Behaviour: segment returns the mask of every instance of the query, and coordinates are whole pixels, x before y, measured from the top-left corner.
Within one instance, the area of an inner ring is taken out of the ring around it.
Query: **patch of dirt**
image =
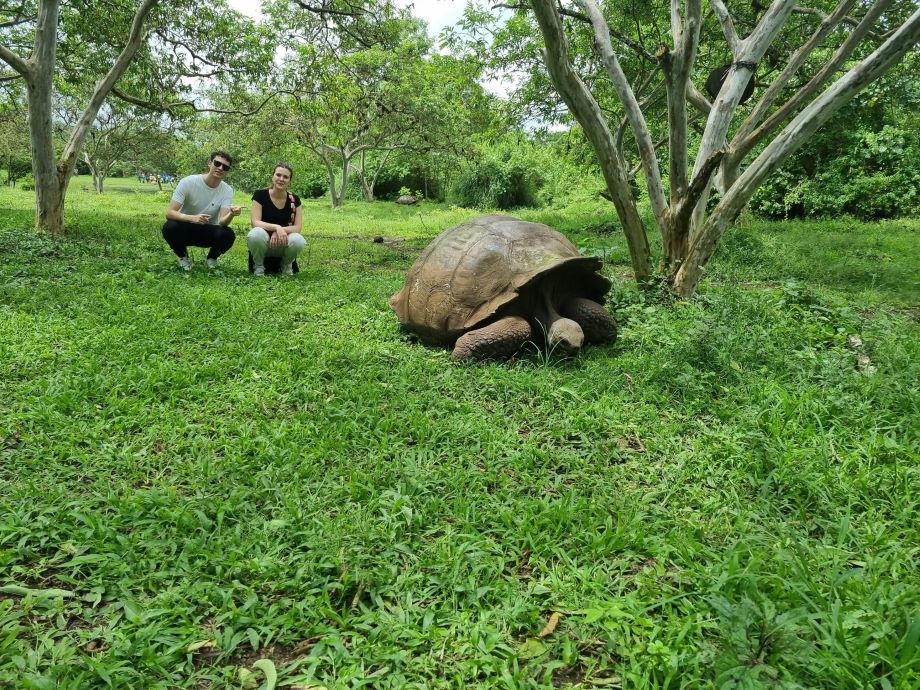
[[[565,688],[575,686],[579,686],[584,680],[586,672],[585,666],[580,662],[574,665],[570,665],[555,669],[552,675],[552,684],[554,688]]]
[[[312,647],[321,640],[323,636],[317,635],[303,640],[294,645],[273,645],[256,651],[249,648],[245,651],[231,657],[231,664],[249,668],[257,661],[261,659],[270,659],[278,670],[307,655]]]
[[[656,560],[650,557],[646,557],[635,564],[629,569],[628,573],[633,576],[638,574],[647,569],[654,567],[656,564]]]

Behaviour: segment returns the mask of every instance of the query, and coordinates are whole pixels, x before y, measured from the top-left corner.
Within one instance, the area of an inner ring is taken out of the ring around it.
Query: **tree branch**
[[[920,9],[918,9],[877,49],[845,74],[807,106],[770,142],[726,193],[713,211],[703,229],[693,241],[687,256],[675,277],[675,290],[682,295],[690,294],[700,279],[703,271],[725,231],[732,225],[759,185],[793,153],[801,147],[813,133],[866,86],[879,78],[920,41]]]
[[[4,46],[0,44],[0,60],[4,61],[20,75],[24,77],[28,77],[32,73],[32,69],[30,63]]]
[[[863,18],[859,25],[851,33],[831,58],[812,79],[772,114],[752,133],[749,128],[735,136],[732,142],[730,156],[736,162],[748,152],[771,131],[795,111],[833,75],[870,31],[875,22],[888,7],[892,0],[877,0]]]
[[[352,18],[357,18],[366,14],[366,10],[339,10],[331,8],[325,5],[317,7],[310,4],[302,0],[296,0],[296,4],[306,11],[322,16],[328,15],[337,16],[342,16]]]
[[[124,47],[107,74],[97,83],[89,102],[63,151],[62,158],[65,162],[74,159],[105,99],[129,65],[144,39],[146,34],[144,26],[147,17],[160,0],[143,0],[135,12],[127,40]]]
[[[725,37],[733,56],[737,57],[740,50],[741,42],[735,28],[733,20],[723,0],[710,0],[710,4],[720,23]]]
[[[636,141],[646,178],[649,195],[653,211],[660,226],[664,226],[667,220],[668,208],[654,145],[650,136],[648,126],[640,106],[620,65],[612,46],[609,28],[598,5],[592,0],[577,0],[589,19],[594,29],[595,46],[605,66],[623,107]]]
[[[276,90],[272,92],[253,110],[203,108],[199,108],[194,101],[180,101],[172,103],[158,103],[139,98],[123,91],[114,86],[111,93],[123,101],[156,112],[167,112],[171,113],[182,108],[189,108],[196,112],[206,112],[220,114],[233,114],[245,116],[256,115],[271,100],[280,94],[286,94],[294,96],[299,94],[289,90]]]
[[[719,149],[711,154],[691,181],[686,194],[678,207],[675,220],[675,227],[684,227],[697,204],[709,186],[713,173],[720,163],[726,152],[725,149]]]
[[[620,155],[598,103],[571,65],[568,52],[569,48],[557,6],[552,0],[531,0],[531,4],[544,38],[546,66],[553,82],[569,109],[581,125],[596,154],[609,191],[614,198],[614,204],[623,227],[630,253],[631,261],[637,281],[642,283],[649,279],[652,271],[648,241],[643,224],[628,184],[625,163]]]
[[[650,63],[657,64],[657,60],[654,54],[639,43],[626,34],[608,28],[610,35]],[[588,15],[559,6],[556,7],[559,14],[582,22],[588,24],[592,24]],[[501,3],[492,5],[492,9],[526,10],[526,6],[522,4]]]

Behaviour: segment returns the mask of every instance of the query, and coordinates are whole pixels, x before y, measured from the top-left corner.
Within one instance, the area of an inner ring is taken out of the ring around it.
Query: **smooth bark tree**
[[[99,113],[111,93],[135,103],[144,103],[189,86],[181,81],[189,76],[216,77],[224,71],[240,69],[230,63],[244,64],[249,44],[248,33],[239,29],[241,18],[220,0],[203,7],[190,0],[115,0],[102,4],[91,0],[25,0],[14,5],[6,4],[0,9],[0,60],[13,71],[2,78],[17,77],[25,81],[36,200],[36,229],[55,234],[64,233],[64,199],[80,153]],[[88,87],[88,95],[59,153],[54,141],[54,101],[58,79]],[[121,86],[144,92],[145,98],[134,96]],[[129,69],[134,62],[140,67],[132,74]]]
[[[6,44],[0,44],[0,58],[22,77],[26,83],[33,173],[36,195],[36,227],[56,235],[64,232],[64,201],[68,184],[74,171],[80,150],[98,112],[112,88],[127,68],[146,36],[145,23],[159,0],[141,0],[134,12],[122,49],[109,69],[98,81],[59,158],[56,154],[53,138],[53,88],[57,65],[61,0],[39,0],[34,15],[30,14],[31,7],[24,3],[13,10],[9,22],[22,26],[35,23],[30,57],[23,57]]]
[[[90,171],[95,192],[99,194],[103,194],[105,181],[110,175],[115,165],[120,162],[127,162],[136,158],[151,146],[152,142],[156,142],[164,130],[159,116],[143,109],[120,102],[116,100],[103,106],[97,115],[82,147],[81,158]]]
[[[685,297],[694,293],[721,238],[738,217],[760,184],[848,101],[892,67],[920,41],[920,10],[914,2],[839,0],[836,5],[815,1],[776,0],[760,14],[744,14],[744,22],[721,0],[711,0],[706,14],[701,0],[670,0],[670,43],[660,42],[654,54],[666,93],[668,134],[666,150],[653,140],[647,116],[619,57],[623,50],[644,50],[642,32],[631,36],[610,27],[623,10],[615,4],[586,1],[531,0],[514,8],[533,11],[545,46],[544,61],[552,83],[592,145],[626,236],[635,275],[640,284],[653,278],[647,234],[627,185],[628,167],[617,142],[616,125],[596,97],[599,74],[615,92],[637,147],[653,215],[661,234],[663,256],[661,269],[675,292]],[[696,64],[702,46],[708,53],[723,51],[729,60],[728,70],[711,103],[696,85],[706,79]],[[591,56],[574,53],[572,37],[590,30],[594,49]],[[691,135],[690,116],[700,111],[707,117],[697,139]],[[756,73],[758,77],[754,99],[741,106],[746,87]],[[719,190],[718,203],[708,208],[713,187]],[[773,67],[760,69],[768,50]],[[719,45],[715,45],[714,23],[720,30]]]
[[[450,146],[467,128],[463,126],[464,98],[469,96],[468,82],[475,84],[468,65],[447,56],[434,55],[423,23],[387,0],[343,2],[315,3],[315,10],[304,9],[303,2],[287,8],[289,24],[300,29],[289,37],[284,72],[280,83],[290,87],[297,96],[289,99],[290,115],[285,122],[299,134],[300,143],[314,152],[326,169],[331,206],[342,206],[351,178],[356,169],[366,199],[373,199],[376,177],[388,156],[398,151],[425,151]],[[356,14],[330,14],[333,10]],[[373,157],[376,163],[372,171],[369,159]],[[470,97],[471,105],[479,100]]]

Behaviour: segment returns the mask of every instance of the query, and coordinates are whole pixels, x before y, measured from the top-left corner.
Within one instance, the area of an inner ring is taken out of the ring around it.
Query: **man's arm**
[[[235,217],[240,215],[242,208],[238,205],[233,205],[226,207],[222,207],[218,215],[218,225],[227,226]]]
[[[166,213],[166,218],[173,221],[184,222],[199,224],[207,224],[210,220],[209,214],[185,214],[180,211],[182,204],[181,202],[173,200],[168,205]]]

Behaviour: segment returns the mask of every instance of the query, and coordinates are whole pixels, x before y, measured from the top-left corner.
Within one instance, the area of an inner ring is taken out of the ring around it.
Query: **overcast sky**
[[[426,21],[429,25],[429,33],[435,38],[444,27],[454,24],[461,17],[465,4],[465,0],[395,0],[398,5],[407,6],[412,5],[414,15]],[[258,17],[260,13],[260,0],[228,0],[228,4],[239,11],[253,17]]]

